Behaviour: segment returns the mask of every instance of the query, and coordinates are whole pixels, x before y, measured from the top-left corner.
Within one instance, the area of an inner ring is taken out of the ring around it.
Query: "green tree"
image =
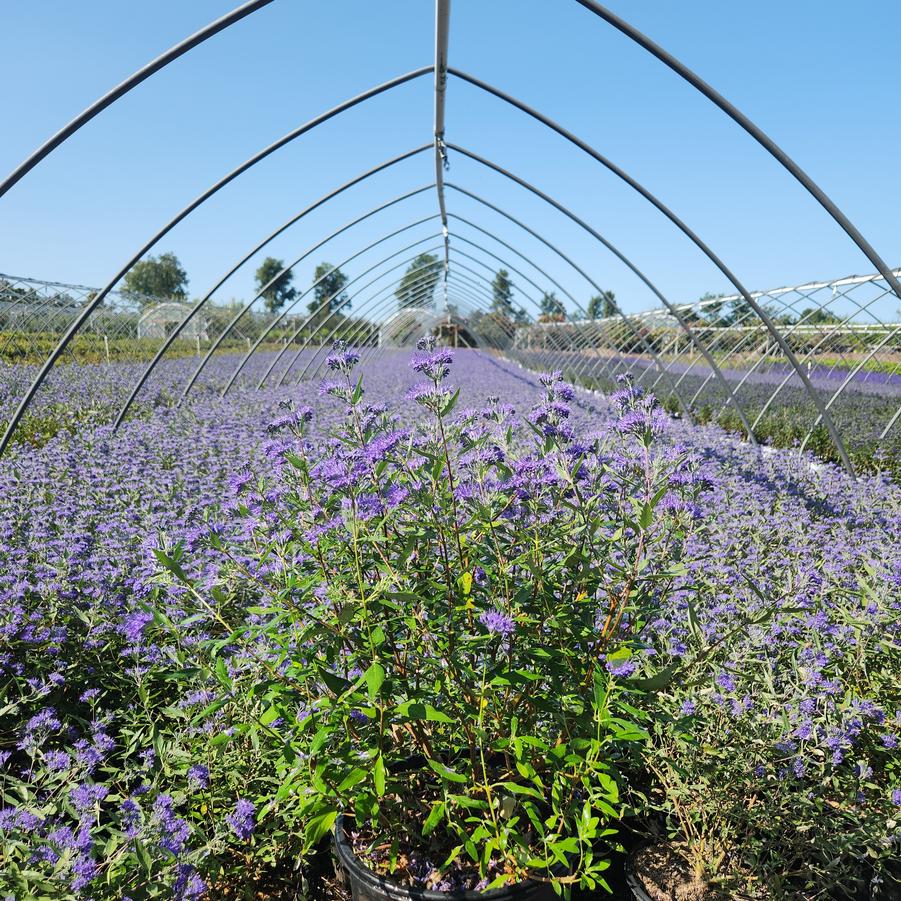
[[[542,321],[564,321],[566,313],[564,305],[556,296],[554,292],[544,292],[543,296],[540,302],[541,317]]]
[[[817,325],[838,324],[842,322],[842,318],[823,308],[816,308],[808,307],[803,310],[799,317],[799,322],[803,325]]]
[[[348,310],[351,306],[348,302],[348,295],[343,290],[348,281],[348,277],[338,268],[334,267],[331,263],[325,261],[317,265],[313,275],[314,289],[314,300],[307,306],[312,313],[319,311],[325,316],[335,312],[339,309]]]
[[[587,311],[589,319],[610,318],[617,314],[618,308],[615,299],[614,291],[606,290],[594,296],[589,301]]]
[[[438,257],[429,253],[419,255],[410,263],[395,292],[400,308],[413,307],[431,304],[433,300],[432,295],[440,275],[442,264]]]
[[[173,252],[166,252],[157,257],[151,255],[137,263],[125,276],[123,282],[123,293],[138,295],[142,305],[151,304],[153,298],[168,299],[183,301],[187,298],[188,275]]]
[[[503,315],[512,317],[514,313],[512,298],[513,285],[509,278],[509,272],[502,268],[496,273],[492,283],[492,292],[493,296],[491,308],[493,312]]]
[[[293,300],[298,292],[291,285],[293,278],[293,271],[289,270],[283,274],[280,278],[276,278],[285,267],[284,261],[271,257],[266,257],[255,273],[256,284],[258,292],[262,291],[262,296],[267,309],[273,313],[282,308],[284,304]]]

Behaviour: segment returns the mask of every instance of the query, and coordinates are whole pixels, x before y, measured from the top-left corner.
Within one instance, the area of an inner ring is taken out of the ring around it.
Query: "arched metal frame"
[[[598,292],[603,290],[590,276],[557,247],[537,232],[505,211],[476,194],[450,182],[446,182],[447,186],[481,203],[515,224],[538,240],[576,271]],[[662,367],[654,349],[645,341],[646,350],[658,364]],[[624,318],[630,328],[634,328],[629,320]]]
[[[249,15],[266,6],[274,0],[250,0],[186,38],[137,71],[92,104],[38,148],[0,184],[0,198],[47,156],[96,116],[145,80],[200,44]]]
[[[412,71],[380,84],[332,108],[288,133],[242,163],[193,200],[139,249],[85,308],[62,337],[39,371],[10,420],[0,442],[0,455],[4,452],[21,419],[47,375],[72,339],[93,312],[102,304],[104,299],[135,264],[178,224],[228,184],[282,147],[337,115],[369,99],[431,72],[433,67],[427,66]]]
[[[477,288],[463,287],[453,281],[459,277],[459,273],[454,270],[449,277],[446,287],[448,291],[448,300],[459,297],[465,299],[475,308],[485,311],[490,309],[490,297],[487,280],[484,281],[483,294]],[[361,308],[366,310],[369,315],[376,313],[380,315],[393,304],[393,291],[404,276],[402,276],[364,302]],[[310,367],[322,351],[330,346],[330,340],[337,332],[341,325],[336,325],[331,332],[316,348],[312,357],[296,380],[296,384],[308,377],[315,377],[324,363],[324,356],[310,374]],[[429,288],[421,296],[428,300],[433,300],[433,293],[440,279],[435,277],[434,269],[429,266],[429,271],[419,280]],[[477,326],[470,323],[468,327],[475,333],[485,345],[499,349],[488,336],[481,333]],[[369,359],[365,356],[361,359],[364,364],[377,352],[384,349],[381,345],[371,347]],[[428,308],[416,307],[420,311],[424,311]],[[386,290],[392,292],[384,296]],[[399,315],[404,310],[397,310]],[[441,314],[435,314],[439,319]],[[303,349],[309,349],[309,344]]]
[[[400,250],[388,255],[377,263],[365,270],[345,285],[345,289],[355,282],[372,272],[387,261],[416,246],[430,240],[443,237],[443,231],[437,234],[433,234],[410,244]],[[278,384],[282,385],[300,356],[312,340],[322,329],[324,322],[315,326],[306,343],[302,345],[290,362]],[[338,312],[348,306],[349,298],[347,300],[339,301],[338,305],[330,310],[330,315]],[[441,249],[442,245],[417,251],[416,257],[421,253],[431,253],[437,249]],[[405,259],[391,268],[398,268],[409,263],[411,259]],[[298,331],[309,324],[314,314],[312,313],[306,322],[298,327]],[[324,300],[324,304],[329,304],[337,298],[330,296]],[[285,353],[289,345],[279,353],[278,360]],[[367,286],[378,280],[380,276],[376,276]]]
[[[431,145],[426,144],[384,162],[351,179],[307,206],[280,226],[233,265],[193,307],[189,313],[167,338],[147,366],[117,415],[113,428],[118,428],[150,374],[190,321],[220,288],[257,253],[263,249],[273,240],[313,211],[324,205],[351,187],[363,182],[370,177],[414,156],[428,149]],[[431,187],[427,186],[400,196],[363,216],[344,227],[347,228],[396,203]],[[261,294],[285,274],[286,268],[266,285],[252,301],[244,307],[242,314],[247,311]],[[308,252],[313,252],[330,238],[340,233],[339,229]]]
[[[584,141],[538,111],[488,83],[447,65],[450,0],[436,0],[434,64],[406,73],[370,89],[312,119],[254,155],[192,201],[138,251],[76,317],[47,358],[13,414],[0,441],[1,455],[41,385],[72,339],[125,274],[167,233],[226,185],[279,148],[347,109],[432,71],[435,82],[435,110],[433,142],[375,168],[319,200],[275,232],[240,262],[202,299],[204,304],[216,289],[265,244],[312,209],[371,174],[427,148],[434,146],[437,192],[444,250],[444,296],[446,305],[450,274],[451,240],[443,174],[449,148],[481,162],[546,200],[592,235],[623,262],[651,289],[688,335],[724,387],[752,441],[754,435],[735,396],[710,353],[678,310],[624,257],[597,232],[555,200],[497,165],[444,140],[447,76],[453,75],[517,108],[581,149],[636,191],[678,228],[724,275],[761,322],[804,387],[827,430],[846,469],[854,477],[854,471],[841,436],[828,409],[872,355],[889,340],[887,335],[852,371],[826,404],[812,385],[789,344],[763,308],[705,242],[651,192]],[[657,58],[739,125],[780,163],[818,202],[875,267],[892,291],[901,299],[901,283],[869,243],[831,199],[769,136],[694,72],[646,36],[594,0],[576,0],[585,8]],[[92,119],[139,84],[219,32],[269,4],[273,0],[252,0],[213,22],[153,60],[95,102],[42,145],[0,184],[0,198],[48,155]],[[116,421],[118,425],[143,384],[175,338],[165,342],[141,376]],[[663,378],[668,371],[649,344],[645,343]],[[900,407],[881,433],[886,435],[901,414]],[[596,284],[567,258],[552,248],[599,290]],[[179,334],[196,312],[195,308],[178,327]],[[630,317],[621,317],[637,333]],[[526,229],[545,244],[544,238]],[[230,330],[242,313],[228,326]]]
[[[483,81],[456,69],[450,68],[449,72],[518,108],[560,135],[592,157],[648,201],[680,230],[721,272],[755,311],[775,340],[807,389],[809,395],[820,413],[846,469],[854,477],[854,470],[843,441],[824,405],[786,342],[761,306],[754,300],[749,292],[725,264],[700,237],[652,193],[622,169],[585,142],[544,115],[518,100]]]

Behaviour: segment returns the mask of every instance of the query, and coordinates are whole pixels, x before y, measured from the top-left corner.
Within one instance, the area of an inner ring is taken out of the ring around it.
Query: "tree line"
[[[553,291],[543,292],[538,302],[537,316],[530,316],[523,307],[514,303],[514,284],[507,269],[501,268],[495,274],[491,284],[490,303],[469,315],[480,325],[490,324],[497,330],[508,333],[534,320],[541,322],[563,322],[569,318],[566,307]],[[186,271],[174,253],[166,252],[156,256],[151,255],[134,266],[124,277],[122,294],[134,296],[141,304],[150,304],[155,297],[187,302],[189,279]],[[341,269],[324,260],[315,267],[312,283],[312,299],[305,305],[312,323],[326,318],[343,315],[351,309],[352,303],[345,289],[349,280]],[[435,289],[441,277],[443,263],[436,254],[424,253],[414,258],[398,282],[394,294],[400,309],[433,305]],[[295,302],[301,293],[294,283],[294,271],[280,259],[267,256],[255,271],[255,287],[267,310],[274,314]],[[591,297],[587,304],[587,316],[592,319],[611,318],[619,313],[614,293],[608,290]]]

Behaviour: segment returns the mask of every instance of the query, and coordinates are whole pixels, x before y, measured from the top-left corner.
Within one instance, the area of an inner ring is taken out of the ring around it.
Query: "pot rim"
[[[340,813],[336,819],[334,828],[333,841],[336,853],[340,863],[355,877],[372,887],[395,890],[396,893],[405,892],[416,901],[492,901],[511,898],[511,893],[521,886],[520,891],[528,891],[530,886],[534,886],[536,891],[545,884],[529,880],[508,884],[499,888],[484,891],[471,889],[449,892],[407,886],[377,874],[363,864],[355,853],[344,829],[345,814]]]

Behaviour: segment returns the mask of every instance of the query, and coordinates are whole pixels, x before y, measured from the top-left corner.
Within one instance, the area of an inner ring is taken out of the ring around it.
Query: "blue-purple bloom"
[[[226,816],[226,820],[230,828],[239,839],[245,840],[249,839],[253,832],[255,825],[255,807],[253,803],[245,799],[239,799],[236,804],[234,811]]]
[[[489,633],[506,637],[512,634],[515,630],[515,623],[513,619],[496,609],[490,609],[481,613],[479,617],[480,623],[487,629]]]
[[[103,801],[109,793],[109,789],[105,785],[99,784],[89,784],[85,783],[80,785],[70,791],[70,797],[73,804],[78,812],[83,813],[92,810],[95,805]]]
[[[626,678],[631,676],[638,670],[638,662],[632,658],[612,659],[608,658],[605,662],[605,667],[608,672],[615,677]]]
[[[187,773],[187,777],[189,784],[192,788],[204,789],[208,787],[210,775],[209,770],[205,765],[195,764],[190,767]]]

